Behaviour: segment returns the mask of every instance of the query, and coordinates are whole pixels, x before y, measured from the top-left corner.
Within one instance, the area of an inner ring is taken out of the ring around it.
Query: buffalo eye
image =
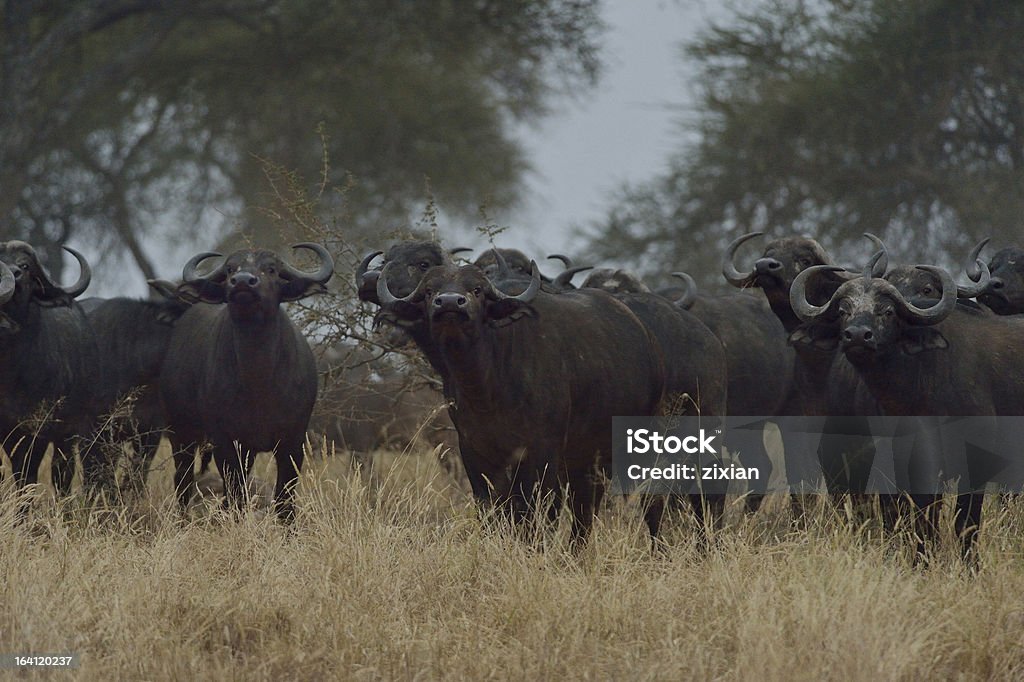
[[[922,291],[923,291],[923,294],[927,295],[932,293],[934,289],[930,286],[925,286]]]
[[[473,295],[477,297],[481,295],[482,291],[482,287],[478,286],[473,288]]]
[[[430,269],[430,263],[424,261],[420,263],[419,262],[419,267],[422,271],[426,271]]]
[[[883,310],[883,315],[886,317],[890,317],[894,315],[894,310],[890,308]]]

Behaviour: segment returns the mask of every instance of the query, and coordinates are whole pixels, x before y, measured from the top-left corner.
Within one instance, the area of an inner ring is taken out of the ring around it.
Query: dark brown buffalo
[[[167,423],[160,400],[158,381],[175,323],[191,304],[176,297],[173,283],[154,280],[149,283],[155,295],[147,301],[121,297],[108,299],[94,298],[81,299],[80,303],[95,332],[99,347],[105,394],[114,396],[116,403],[106,438],[110,439],[105,456],[90,458],[85,465],[86,469],[97,468],[92,477],[112,483],[123,443],[131,447],[124,487],[135,493],[141,492]]]
[[[696,293],[693,286],[676,307],[677,312],[695,317],[718,338],[724,350],[727,401],[726,410],[728,414],[773,416],[787,413],[787,406],[793,399],[794,352],[788,345],[784,329],[764,302],[752,296],[741,294],[710,296]],[[629,290],[631,296],[662,296],[642,293],[650,290],[636,275],[620,270],[600,270],[588,276],[582,286],[599,288],[622,295]],[[763,447],[755,451],[749,449],[741,455],[744,466],[756,466],[760,471],[769,472],[773,469],[767,452]],[[753,511],[759,507],[762,495],[749,495],[747,499],[748,508]]]
[[[421,326],[444,379],[452,417],[458,431],[462,458],[475,498],[508,507],[519,519],[527,514],[536,493],[557,495],[562,485],[569,487],[574,539],[586,538],[604,489],[600,474],[610,472],[613,415],[656,415],[661,407],[664,386],[662,361],[657,344],[633,312],[610,295],[595,291],[572,291],[556,294],[541,291],[541,279],[534,268],[530,286],[519,296],[504,295],[477,266],[448,266],[435,267],[408,296],[395,297],[386,272],[379,278],[377,294],[385,312],[400,320]]]
[[[53,484],[59,495],[69,493],[74,470],[73,450],[76,442],[93,438],[95,406],[108,404],[108,397],[101,393],[103,385],[95,335],[81,308],[74,299],[86,290],[92,274],[84,257],[72,249],[63,247],[78,260],[81,272],[78,282],[68,287],[59,287],[45,273],[32,246],[22,241],[0,242],[0,443],[10,456],[15,486],[22,487],[36,482],[40,463],[50,442],[54,444],[52,471]]]
[[[831,266],[819,266],[802,273],[793,284],[791,299],[794,312],[806,323],[833,330],[831,338],[857,372],[886,415],[983,416],[1024,414],[1024,319],[999,317],[984,309],[957,305],[957,287],[948,272],[932,266],[917,266],[939,279],[941,297],[915,304],[887,280],[871,277],[869,272],[842,285],[828,301],[818,306],[806,301],[806,282]],[[974,538],[981,521],[981,495],[958,495],[956,525],[966,557],[972,555]],[[915,500],[920,507],[932,509],[938,496],[925,496]]]
[[[977,295],[977,300],[999,315],[1014,315],[1024,313],[1024,250],[1016,247],[1008,247],[997,252],[987,264],[991,275],[987,285]],[[982,275],[980,267],[976,263],[981,251],[989,240],[985,239],[973,249],[969,258],[967,270],[970,278],[976,282],[980,280]]]
[[[178,295],[197,302],[176,323],[160,377],[160,393],[170,423],[175,462],[175,484],[180,505],[186,509],[193,487],[194,448],[203,442],[213,446],[213,457],[225,481],[226,504],[241,504],[247,478],[256,453],[273,450],[278,469],[274,494],[275,508],[281,519],[290,520],[294,516],[293,495],[303,460],[303,444],[317,393],[318,378],[315,359],[307,342],[279,305],[321,292],[333,273],[333,262],[326,249],[317,244],[305,243],[293,246],[312,251],[322,260],[318,271],[310,273],[297,270],[269,250],[239,250],[227,257],[213,272],[200,276],[196,269],[201,262],[221,254],[201,253],[186,263]]]
[[[484,252],[473,263],[482,269],[487,277],[506,293],[519,293],[528,286],[531,278],[531,261],[521,250],[506,248],[493,248]],[[543,289],[547,291],[560,291],[573,288],[571,281],[573,275],[592,268],[588,266],[574,266],[570,258],[556,253],[547,258],[559,260],[565,265],[565,270],[553,278],[540,274]]]

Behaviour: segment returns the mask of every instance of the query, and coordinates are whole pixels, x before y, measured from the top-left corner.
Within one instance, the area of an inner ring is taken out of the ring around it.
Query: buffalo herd
[[[613,416],[710,415],[815,416],[849,424],[872,416],[1024,416],[1024,250],[1009,248],[982,259],[983,241],[968,255],[965,285],[939,266],[891,264],[883,242],[868,234],[874,255],[858,268],[839,267],[816,239],[793,236],[768,241],[758,255],[750,249],[760,232],[733,240],[723,256],[723,278],[742,291],[721,295],[701,294],[689,274],[678,272],[679,285],[653,290],[629,271],[580,267],[559,254],[562,270],[549,276],[518,249],[490,249],[471,263],[433,241],[404,241],[367,255],[354,271],[358,299],[375,308],[374,322],[390,347],[415,347],[439,378],[447,415],[436,428],[456,432],[459,457],[475,499],[519,522],[569,509],[574,543],[586,540],[612,468]],[[196,454],[206,452],[223,476],[226,506],[242,504],[255,453],[272,451],[276,462],[275,511],[284,522],[294,519],[294,493],[311,428],[342,448],[365,453],[436,417],[425,407],[442,399],[431,391],[418,403],[401,402],[383,386],[402,383],[386,363],[340,385],[329,361],[320,361],[281,305],[326,291],[335,267],[329,251],[315,242],[294,245],[318,258],[316,270],[302,271],[271,251],[246,249],[227,255],[202,252],[184,264],[181,283],[152,280],[150,300],[80,298],[92,276],[84,256],[66,247],[79,263],[79,281],[63,287],[50,280],[29,243],[0,241],[0,431],[16,488],[35,483],[45,450],[53,444],[52,482],[58,494],[69,493],[78,452],[87,496],[115,492],[118,464],[125,459],[127,489],[140,491],[161,438],[167,437],[173,454],[176,495],[184,513],[191,499]],[[847,458],[848,438],[832,450],[824,439],[817,454],[829,493],[863,499],[872,462]],[[882,495],[883,518],[893,523],[900,512],[914,512],[920,553],[936,533],[940,494]],[[956,494],[956,527],[964,557],[973,561],[975,536],[981,521],[981,494],[969,491]],[[701,527],[712,526],[723,510],[721,495],[688,495]],[[815,479],[788,455],[783,459],[798,523],[806,504],[793,483]],[[650,534],[656,538],[666,500],[647,495],[643,506]],[[743,464],[771,471],[767,450],[755,447],[738,455]],[[359,411],[368,416],[363,427],[341,416]],[[762,499],[750,493],[745,506],[755,512]],[[592,269],[577,287],[572,278]]]

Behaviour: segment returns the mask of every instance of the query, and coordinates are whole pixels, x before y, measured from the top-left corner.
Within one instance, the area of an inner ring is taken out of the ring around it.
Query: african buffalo
[[[484,252],[473,263],[482,269],[487,277],[506,293],[518,294],[528,286],[531,278],[531,261],[521,250],[506,248],[493,248]],[[547,258],[560,260],[566,268],[553,279],[541,273],[542,288],[546,291],[560,291],[573,288],[571,281],[573,275],[592,268],[588,266],[574,266],[570,258],[554,253]]]
[[[276,511],[284,521],[294,517],[293,494],[304,457],[303,442],[316,397],[318,380],[315,359],[307,342],[279,305],[325,291],[325,284],[333,274],[333,261],[324,246],[303,242],[292,247],[309,250],[322,260],[317,272],[299,271],[268,250],[238,250],[207,275],[197,274],[198,264],[221,254],[201,252],[185,265],[178,295],[196,303],[183,314],[174,328],[159,380],[161,399],[169,421],[175,464],[175,484],[180,505],[186,509],[192,489],[195,446],[205,442],[213,446],[213,458],[225,480],[226,504],[241,504],[247,477],[256,453],[273,450],[278,469],[274,497]]]
[[[832,333],[818,337],[839,347],[886,415],[979,416],[1024,414],[1024,319],[999,317],[986,310],[957,304],[957,288],[947,271],[931,266],[917,266],[940,280],[940,298],[921,301],[930,305],[917,305],[886,280],[872,277],[869,271],[839,287],[829,300],[817,306],[806,299],[807,281],[835,266],[815,266],[800,274],[792,285],[791,304],[798,318]],[[957,497],[956,527],[965,556],[972,556],[974,538],[981,521],[981,495],[962,494]],[[937,495],[916,495],[918,507],[933,509]]]
[[[661,407],[664,383],[661,352],[649,332],[629,309],[610,295],[596,291],[571,291],[555,294],[542,291],[539,273],[533,265],[530,285],[520,295],[506,295],[491,282],[479,267],[444,265],[431,269],[411,292],[397,297],[390,287],[390,274],[385,270],[377,280],[377,297],[385,313],[401,323],[416,325],[423,331],[416,343],[429,345],[445,384],[445,393],[451,402],[450,413],[459,434],[461,456],[476,499],[499,504],[520,519],[528,514],[535,492],[558,494],[563,484],[569,488],[574,540],[586,539],[604,489],[599,473],[610,471],[613,415],[656,415]]]
[[[977,300],[999,315],[1014,315],[1024,313],[1024,250],[1016,247],[1008,247],[997,252],[987,264],[991,275],[987,285],[977,295]],[[989,240],[985,239],[972,250],[966,269],[970,278],[976,282],[981,278],[981,271],[976,262],[982,249]]]
[[[61,495],[69,493],[74,470],[73,448],[75,441],[87,449],[94,430],[94,405],[107,404],[107,397],[102,394],[102,378],[97,345],[93,330],[75,298],[84,292],[91,280],[91,271],[84,257],[72,248],[63,247],[78,260],[81,272],[77,283],[63,288],[53,283],[44,271],[32,246],[22,241],[0,242],[0,440],[11,459],[14,482],[17,487],[36,483],[39,465],[50,442],[54,444],[52,478],[55,489]]]
[[[80,303],[95,332],[99,347],[105,394],[113,396],[116,401],[108,435],[107,455],[90,458],[84,465],[89,477],[111,483],[123,443],[129,443],[133,452],[128,461],[126,486],[135,493],[141,492],[167,423],[160,401],[158,380],[175,323],[191,304],[176,297],[173,283],[153,279],[149,284],[155,296],[147,300],[120,297],[111,299],[91,298],[82,299]]]
[[[726,412],[733,415],[778,415],[787,413],[787,406],[792,399],[794,352],[787,344],[785,331],[764,302],[752,296],[739,294],[716,296],[697,294],[690,278],[691,288],[676,307],[677,312],[696,318],[719,339],[724,350],[727,401]],[[590,274],[583,285],[617,293],[630,291],[632,296],[652,296],[663,299],[660,295],[641,293],[650,290],[635,275],[619,270],[600,270]],[[763,445],[757,451],[749,450],[741,455],[744,466],[756,466],[760,471],[771,472],[771,462]],[[748,510],[755,511],[764,496],[752,494],[747,497]]]

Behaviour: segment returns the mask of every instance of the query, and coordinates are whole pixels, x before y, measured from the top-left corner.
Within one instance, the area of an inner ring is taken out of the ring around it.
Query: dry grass
[[[350,472],[344,458],[309,462],[299,497],[299,519],[290,530],[258,511],[234,520],[211,508],[197,510],[189,522],[180,522],[171,505],[169,465],[157,468],[148,500],[110,514],[88,512],[73,500],[56,507],[42,499],[29,522],[15,526],[10,499],[0,509],[0,652],[76,652],[82,659],[76,676],[86,679],[579,679],[828,679],[1021,678],[1024,674],[1024,572],[1022,568],[1024,507],[993,511],[982,541],[985,567],[977,577],[964,571],[949,548],[927,571],[912,567],[897,543],[879,541],[869,529],[850,530],[831,512],[820,510],[807,532],[791,532],[784,504],[772,499],[753,520],[735,514],[709,553],[697,550],[685,519],[674,520],[665,553],[651,555],[635,509],[619,501],[603,514],[589,546],[578,557],[567,551],[565,522],[524,542],[495,519],[481,523],[462,490],[451,486],[431,455],[379,457],[373,484]]]

